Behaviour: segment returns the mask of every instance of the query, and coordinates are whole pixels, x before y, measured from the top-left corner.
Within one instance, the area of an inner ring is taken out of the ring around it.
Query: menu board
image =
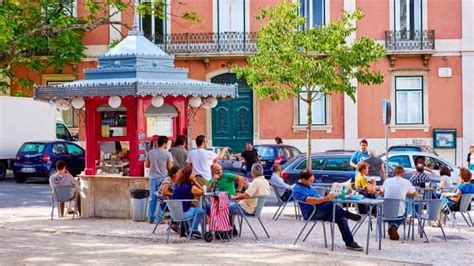
[[[147,117],[146,120],[146,124],[147,126],[146,131],[146,135],[149,137],[156,135],[173,136],[173,119],[168,117],[162,117],[156,116],[154,117]]]

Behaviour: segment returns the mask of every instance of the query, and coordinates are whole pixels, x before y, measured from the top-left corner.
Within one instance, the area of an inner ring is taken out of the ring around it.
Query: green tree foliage
[[[383,75],[378,71],[371,70],[371,64],[385,55],[385,48],[373,40],[365,37],[359,37],[351,43],[345,42],[356,30],[355,23],[364,17],[359,9],[352,13],[344,13],[340,19],[329,24],[311,28],[305,28],[305,18],[298,15],[298,6],[287,0],[275,6],[263,10],[259,19],[267,19],[268,23],[264,25],[257,38],[257,52],[248,58],[249,66],[245,67],[234,67],[238,77],[245,77],[248,83],[259,97],[268,97],[274,101],[297,97],[308,104],[307,121],[308,168],[311,168],[311,143],[312,103],[324,96],[336,93],[345,93],[355,101],[356,88],[350,81],[355,80],[362,84],[379,84],[383,82]],[[300,97],[300,92],[307,91],[304,97]]]
[[[5,78],[13,78],[22,88],[30,88],[34,85],[32,80],[16,75],[11,69],[16,66],[23,66],[34,72],[41,73],[48,67],[53,67],[58,70],[69,64],[79,63],[84,56],[85,47],[82,41],[84,34],[102,25],[120,25],[121,23],[112,19],[115,14],[122,11],[128,7],[133,7],[135,0],[84,0],[79,2],[86,9],[86,15],[81,17],[73,16],[73,0],[0,0],[0,92],[4,92],[11,86]],[[153,2],[156,10],[164,10],[164,0],[149,0],[147,4],[139,5],[137,9],[142,13],[151,13],[149,2]],[[191,11],[176,16],[192,21],[199,21],[201,17]],[[164,16],[168,14],[161,12],[155,12],[155,16]]]

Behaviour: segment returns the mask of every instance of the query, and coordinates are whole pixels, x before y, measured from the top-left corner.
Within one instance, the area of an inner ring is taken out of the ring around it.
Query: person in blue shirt
[[[366,139],[362,139],[360,142],[360,150],[356,151],[352,156],[350,160],[350,166],[356,169],[357,169],[359,163],[369,158],[370,156],[368,150],[368,143]]]
[[[460,202],[462,195],[467,194],[474,194],[474,184],[471,183],[472,174],[471,171],[464,167],[463,167],[461,168],[460,169],[460,176],[462,180],[462,183],[457,189],[454,196],[448,198],[449,202],[448,201],[448,205],[452,211],[458,211],[460,206]]]
[[[314,177],[311,170],[305,169],[300,174],[299,179],[293,188],[293,198],[301,203],[299,205],[304,219],[331,221],[332,221],[333,204],[332,200],[336,197],[332,194],[322,197],[311,185],[314,181]],[[344,210],[341,206],[336,206],[335,211],[335,222],[338,226],[347,248],[351,250],[361,251],[364,249],[356,243],[350,230],[348,225],[347,218],[358,222],[361,218],[361,216]],[[315,207],[317,209],[312,216]]]

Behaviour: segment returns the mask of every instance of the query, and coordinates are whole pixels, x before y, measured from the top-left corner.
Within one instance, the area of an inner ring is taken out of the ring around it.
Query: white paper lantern
[[[69,109],[70,107],[70,105],[66,100],[62,99],[57,99],[55,103],[57,108],[60,110],[64,111]]]
[[[209,103],[210,108],[215,108],[217,106],[218,102],[218,100],[214,97],[208,97],[208,99],[207,99]]]
[[[217,99],[215,97],[209,96],[211,97],[207,97],[202,104],[201,107],[205,109],[210,109],[216,107],[218,102],[217,103]]]
[[[84,99],[81,97],[74,97],[71,102],[72,106],[76,109],[82,109],[84,107],[85,103]]]
[[[200,106],[202,102],[201,98],[199,97],[193,97],[189,98],[189,106],[196,108]]]
[[[164,97],[162,96],[154,96],[151,101],[152,105],[157,108],[161,107],[164,103]]]
[[[111,96],[108,101],[109,106],[113,108],[118,108],[121,104],[121,98],[118,96]]]

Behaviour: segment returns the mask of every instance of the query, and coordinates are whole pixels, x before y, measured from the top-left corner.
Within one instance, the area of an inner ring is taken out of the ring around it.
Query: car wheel
[[[27,176],[16,174],[14,174],[14,180],[18,183],[23,183],[27,180]]]
[[[57,171],[55,168],[51,168],[48,172],[47,178],[49,182],[50,177],[58,172]]]
[[[5,178],[7,170],[7,168],[5,164],[6,163],[0,162],[0,181],[1,181]]]

